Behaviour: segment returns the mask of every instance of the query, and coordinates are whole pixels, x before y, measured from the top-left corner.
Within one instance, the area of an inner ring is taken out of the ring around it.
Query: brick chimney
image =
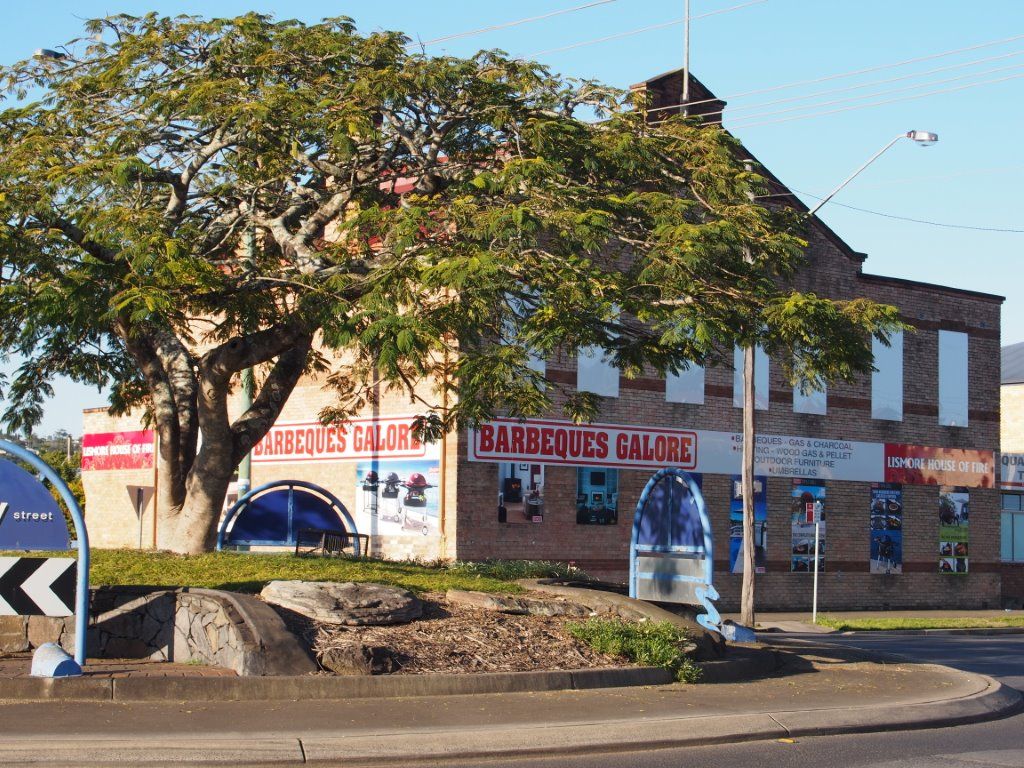
[[[630,87],[631,91],[638,94],[647,93],[648,99],[649,120],[656,121],[672,114],[681,114],[681,108],[674,107],[682,102],[683,69],[679,69],[659,75]],[[720,122],[726,105],[725,101],[719,99],[690,72],[689,76],[690,84],[690,104],[689,115],[702,117],[709,122]],[[671,106],[671,109],[658,109]]]

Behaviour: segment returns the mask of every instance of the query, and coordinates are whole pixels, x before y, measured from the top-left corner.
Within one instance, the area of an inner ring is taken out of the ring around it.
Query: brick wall
[[[759,432],[875,442],[891,442],[995,450],[999,443],[999,298],[863,274],[861,255],[843,251],[826,233],[812,231],[807,267],[795,282],[801,289],[844,300],[862,296],[898,306],[904,320],[916,328],[904,334],[904,418],[899,423],[872,419],[870,376],[829,387],[827,416],[793,413],[791,388],[775,362],[770,367],[770,408],[757,414]],[[938,487],[904,486],[904,574],[887,576],[869,574],[869,527],[870,483],[829,481],[826,485],[828,570],[820,576],[819,599],[821,609],[941,607],[959,608],[999,606],[1000,594],[998,491],[971,488],[970,574],[938,574]],[[545,519],[537,525],[497,522],[498,465],[466,461],[458,471],[459,558],[520,557],[574,562],[594,575],[621,581],[626,580],[633,510],[650,473],[619,470],[619,523],[608,527],[575,524],[576,469],[548,466],[545,477]],[[620,379],[620,397],[605,399],[599,422],[740,432],[742,412],[733,406],[733,370],[724,366],[707,370],[704,405],[666,403],[663,382],[650,373],[636,380]],[[768,572],[758,577],[758,605],[763,609],[810,609],[812,575],[789,571],[791,479],[771,478],[768,485]],[[966,331],[969,339],[969,427],[938,426],[938,330]],[[730,477],[705,474],[702,484],[714,531],[716,583],[725,611],[738,608],[741,576],[728,573]],[[563,352],[548,361],[548,377],[565,391],[554,393],[555,413],[576,383],[575,356]],[[459,435],[460,456],[466,457],[467,438]]]

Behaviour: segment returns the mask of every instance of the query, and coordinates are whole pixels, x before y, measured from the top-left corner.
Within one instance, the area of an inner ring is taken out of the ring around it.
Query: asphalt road
[[[602,755],[564,756],[552,759],[473,762],[448,761],[451,766],[500,766],[510,768],[714,768],[1024,768],[1024,713],[1010,718],[980,724],[928,730],[804,738],[792,742],[777,741],[650,751],[629,751]],[[940,664],[989,675],[1008,685],[1024,690],[1024,635],[981,636],[973,635],[936,635],[918,636],[857,633],[840,636],[807,635],[808,639],[888,653],[896,653],[916,661]],[[801,636],[789,635],[795,641]]]
[[[860,632],[840,635],[811,635],[803,636],[816,642],[821,641],[873,651],[899,654],[913,660],[939,664],[988,675],[1024,692],[1024,634],[980,635],[906,635],[872,632]],[[790,635],[796,640],[800,635]]]

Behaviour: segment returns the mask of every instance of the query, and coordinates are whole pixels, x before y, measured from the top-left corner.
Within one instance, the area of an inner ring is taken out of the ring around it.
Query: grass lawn
[[[1003,617],[913,617],[841,618],[825,615],[818,618],[818,624],[842,631],[856,631],[916,629],[1000,628],[1007,627],[1024,627],[1024,615],[1010,615]]]
[[[184,586],[212,588],[251,593],[259,592],[266,583],[273,580],[342,581],[373,582],[397,586],[417,593],[461,589],[501,593],[517,593],[522,591],[514,579],[570,575],[568,567],[560,564],[532,561],[499,561],[479,563],[457,563],[433,565],[372,559],[297,557],[287,554],[209,553],[193,556],[177,555],[165,552],[92,549],[89,580],[92,586],[113,585]],[[32,553],[28,556],[67,556],[71,553]],[[22,556],[26,554],[11,552],[3,554]]]

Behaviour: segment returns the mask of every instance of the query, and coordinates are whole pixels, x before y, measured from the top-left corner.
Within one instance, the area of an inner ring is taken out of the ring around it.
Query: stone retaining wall
[[[87,651],[90,658],[143,658],[159,661],[190,662],[228,668],[244,676],[303,674],[317,671],[316,664],[272,608],[252,596],[214,590],[184,588],[171,590],[151,587],[101,587],[91,591]],[[0,653],[29,651],[46,642],[56,642],[72,654],[74,649],[74,617],[62,618],[0,616]]]

